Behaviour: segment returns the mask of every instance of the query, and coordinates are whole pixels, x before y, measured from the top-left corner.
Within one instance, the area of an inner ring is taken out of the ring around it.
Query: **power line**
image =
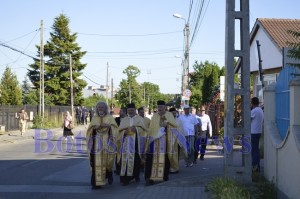
[[[0,46],[2,46],[8,48],[12,50],[20,53],[24,55],[32,58],[36,60],[40,60],[40,58],[34,57],[25,53],[22,51],[14,48],[1,42],[0,41]]]
[[[105,34],[89,33],[79,33],[77,32],[78,35],[85,35],[94,36],[111,37],[139,37],[150,36],[165,35],[178,33],[183,31],[174,31],[172,32],[157,33],[141,34],[136,34],[120,35],[115,35]]]

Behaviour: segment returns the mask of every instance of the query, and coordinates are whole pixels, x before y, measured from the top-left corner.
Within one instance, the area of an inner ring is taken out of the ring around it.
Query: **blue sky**
[[[10,0],[1,2],[0,22],[0,42],[4,43],[32,56],[36,54],[35,44],[40,44],[40,20],[44,21],[44,44],[48,40],[54,18],[63,13],[70,18],[70,30],[78,34],[77,42],[87,54],[81,61],[88,64],[83,74],[87,77],[83,77],[90,86],[106,85],[106,70],[108,62],[109,68],[109,82],[113,79],[114,87],[118,86],[120,81],[127,77],[121,72],[129,65],[133,65],[139,68],[141,73],[137,80],[141,83],[145,81],[149,81],[160,86],[160,92],[165,93],[179,93],[181,86],[181,59],[174,56],[183,56],[184,39],[183,30],[185,21],[171,16],[177,12],[187,19],[189,15],[190,0],[76,0],[53,0],[49,1],[31,0],[22,1],[16,0]],[[200,19],[200,25],[190,50],[190,71],[192,71],[192,66],[195,61],[206,61],[215,62],[220,66],[224,66],[225,32],[225,6],[226,0],[205,0],[204,9]],[[300,19],[300,14],[299,10],[300,0],[250,0],[250,31],[254,25],[256,18],[285,18]],[[6,65],[10,67],[16,74],[20,83],[24,80],[29,65],[34,61],[30,58],[0,45],[0,74],[1,78]],[[191,35],[196,21],[196,13],[194,9],[190,16]],[[193,8],[196,8],[200,1],[194,0]]]

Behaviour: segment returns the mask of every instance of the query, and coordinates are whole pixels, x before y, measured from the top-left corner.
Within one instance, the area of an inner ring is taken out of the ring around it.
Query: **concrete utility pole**
[[[39,114],[42,118],[42,122],[44,118],[44,54],[43,37],[43,20],[41,20],[40,35],[41,42],[40,49],[40,88],[39,95],[40,93],[39,100]]]
[[[190,34],[189,23],[186,23],[185,26],[185,33],[186,41],[185,58],[185,67],[184,72],[185,78],[184,87],[184,91],[189,88],[189,57],[190,45],[189,40]]]
[[[108,86],[109,88],[108,83],[108,71],[109,65],[107,61],[107,68],[106,81],[106,102],[108,106]]]
[[[71,115],[73,119],[75,117],[73,117],[74,115],[74,106],[73,91],[73,83],[72,70],[73,66],[72,68],[72,57],[70,53],[69,57],[70,71],[70,93],[71,109]]]
[[[190,44],[190,40],[189,38],[190,36],[189,21],[188,21],[179,14],[173,14],[174,17],[177,18],[184,20],[185,24],[184,32],[185,40],[185,51],[184,56],[185,58],[183,64],[182,82],[182,96],[184,91],[185,92],[189,87],[189,58]],[[184,104],[188,104],[188,100],[184,100]]]
[[[113,77],[111,80],[111,111],[113,108]]]
[[[248,183],[252,182],[251,150],[251,146],[250,115],[250,54],[249,19],[249,0],[240,0],[240,10],[236,10],[235,5],[235,0],[226,0],[226,46],[225,51],[226,55],[225,66],[226,70],[225,93],[225,115],[224,138],[224,146],[225,176],[228,177],[234,178],[239,181],[244,183]],[[241,62],[241,85],[238,89],[234,87],[234,78],[235,58],[239,58]],[[241,111],[242,123],[240,127],[234,123],[235,119],[235,113],[238,106],[237,102],[235,101],[236,97],[241,99]],[[240,33],[236,33],[240,36],[240,50],[236,48],[238,43],[235,43],[235,35],[236,31],[235,26],[237,23],[234,22],[240,22]],[[241,144],[233,145],[238,138]]]

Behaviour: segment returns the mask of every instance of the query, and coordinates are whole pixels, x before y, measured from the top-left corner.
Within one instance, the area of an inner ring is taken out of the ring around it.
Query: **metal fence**
[[[289,127],[290,119],[290,91],[289,84],[291,80],[295,78],[295,74],[297,73],[298,69],[294,67],[290,66],[285,66],[282,70],[279,75],[276,84],[276,89],[275,87],[276,95],[276,121],[277,127],[282,138],[286,136]]]
[[[0,108],[0,126],[4,127],[6,132],[14,130],[17,130],[19,127],[18,119],[16,119],[16,113],[20,112],[21,108],[24,108],[30,118],[30,122],[32,123],[34,118],[35,117],[39,115],[39,106],[35,105],[13,106],[15,105],[1,105]],[[45,120],[53,122],[56,124],[59,124],[63,122],[63,114],[65,111],[69,111],[71,110],[70,106],[45,106],[44,116]]]

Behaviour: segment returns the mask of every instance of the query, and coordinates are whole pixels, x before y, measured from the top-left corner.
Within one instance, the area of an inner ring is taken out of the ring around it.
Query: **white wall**
[[[259,70],[258,66],[259,62],[258,55],[256,40],[259,40],[260,46],[261,44],[260,48],[262,63],[262,70],[267,69],[276,68],[282,66],[283,58],[281,50],[272,42],[270,38],[265,32],[262,28],[259,28],[255,36],[255,37],[250,45],[250,72],[257,71]]]

